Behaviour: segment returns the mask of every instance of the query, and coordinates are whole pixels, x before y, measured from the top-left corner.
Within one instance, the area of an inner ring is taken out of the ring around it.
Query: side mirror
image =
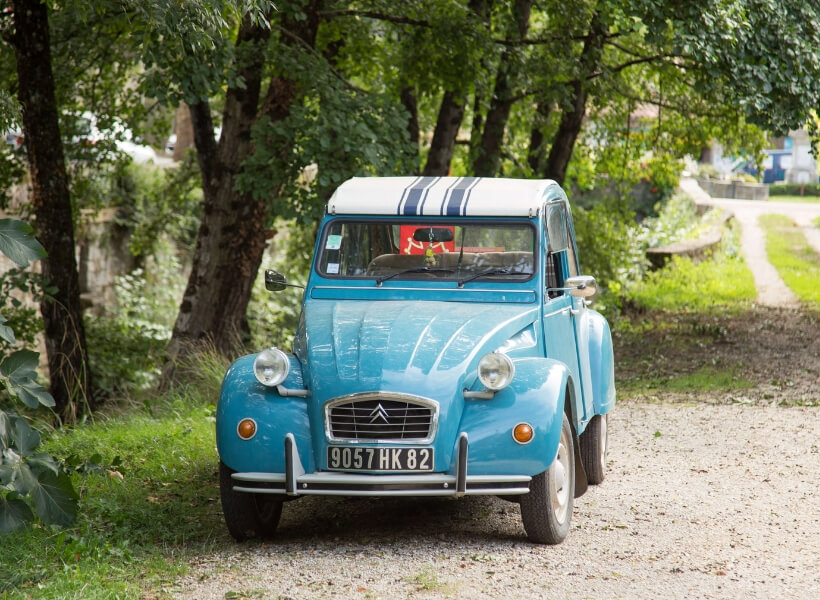
[[[265,286],[268,291],[279,291],[284,290],[287,286],[286,279],[283,274],[271,269],[267,269],[265,272]]]
[[[574,297],[581,297],[585,298],[593,296],[597,293],[597,285],[594,277],[586,275],[580,275],[568,278],[564,282],[565,288],[570,290],[570,294]]]

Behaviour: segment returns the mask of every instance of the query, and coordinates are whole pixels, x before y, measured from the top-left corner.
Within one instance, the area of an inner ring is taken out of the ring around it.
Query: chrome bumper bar
[[[528,493],[531,477],[524,475],[468,475],[467,470],[467,457],[468,445],[466,432],[459,436],[456,449],[456,462],[454,473],[376,475],[353,473],[329,472],[306,473],[300,461],[293,435],[288,433],[285,440],[286,473],[241,472],[232,474],[234,491],[294,496],[309,495],[370,496],[445,496],[460,497],[466,495],[519,495]]]

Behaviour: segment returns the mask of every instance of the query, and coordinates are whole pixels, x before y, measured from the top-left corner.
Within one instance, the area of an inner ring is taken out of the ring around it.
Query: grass
[[[820,311],[820,257],[808,243],[801,229],[788,217],[770,214],[761,216],[759,221],[767,236],[766,249],[769,261],[773,264],[786,284],[802,302]]]
[[[648,273],[643,280],[627,292],[627,301],[643,309],[666,311],[680,311],[705,312],[720,308],[732,310],[741,310],[748,307],[757,296],[753,276],[736,250],[736,237],[728,229],[727,238],[718,251],[707,260],[696,263],[688,258],[676,256],[662,269]]]
[[[720,392],[735,392],[754,388],[756,384],[744,376],[740,369],[734,365],[723,368],[711,365],[702,367],[692,373],[671,375],[666,377],[660,376],[653,376],[619,382],[624,386],[619,391],[627,394],[634,393],[674,392],[681,393],[688,392],[697,393]]]
[[[71,477],[80,495],[79,518],[73,526],[61,530],[40,525],[0,538],[0,599],[42,599],[142,598],[181,575],[189,558],[228,541],[223,531],[219,506],[212,406],[206,405],[198,394],[177,394],[154,409],[139,409],[130,414],[107,419],[50,435],[44,450],[71,463],[77,455],[86,461]]]

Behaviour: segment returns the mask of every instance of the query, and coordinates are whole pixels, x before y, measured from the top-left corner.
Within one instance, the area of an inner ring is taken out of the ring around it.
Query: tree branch
[[[494,38],[492,41],[497,44],[507,46],[523,46],[542,45],[564,41],[587,41],[589,34],[571,36],[563,35],[556,35],[532,39],[525,38],[513,40],[498,38]],[[623,35],[623,31],[609,35],[603,36],[604,40],[608,40],[617,38]]]
[[[362,17],[372,19],[385,21],[397,24],[403,24],[424,27],[433,27],[427,20],[415,19],[408,17],[397,15],[392,15],[370,11],[352,10],[343,10],[321,11],[318,13],[320,17],[330,19],[338,17]]]
[[[637,58],[607,69],[591,73],[585,79],[590,80],[601,76],[605,73],[616,73],[635,65],[649,63],[657,61],[660,62],[666,62],[666,59],[671,59],[686,58],[685,56],[676,54],[659,54],[651,56]],[[674,65],[679,67],[682,65]]]
[[[311,54],[322,61],[327,67],[331,74],[339,80],[347,89],[363,94],[370,94],[367,90],[358,87],[354,85],[347,80],[336,70],[333,67],[324,56],[313,48],[297,35],[278,25],[272,25],[270,29],[275,29],[298,43]]]

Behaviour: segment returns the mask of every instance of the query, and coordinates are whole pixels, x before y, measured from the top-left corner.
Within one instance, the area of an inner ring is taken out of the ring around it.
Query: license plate
[[[329,470],[360,471],[399,472],[416,471],[433,471],[434,457],[433,448],[427,447],[400,447],[396,448],[376,447],[348,447],[330,446],[327,450],[327,462]]]

